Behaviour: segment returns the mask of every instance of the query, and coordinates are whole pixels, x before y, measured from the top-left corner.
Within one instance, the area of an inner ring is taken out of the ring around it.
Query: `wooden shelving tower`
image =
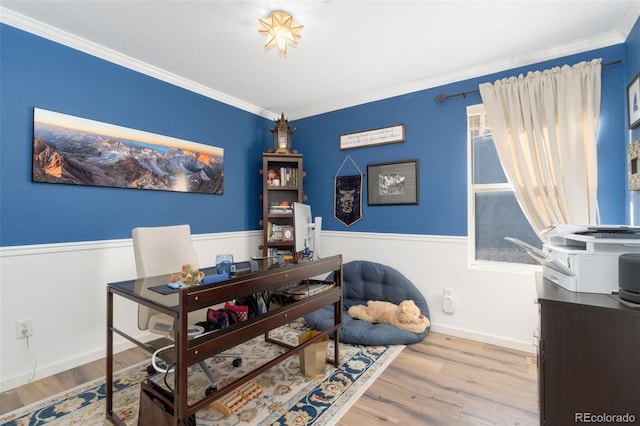
[[[263,189],[261,197],[262,201],[262,217],[260,224],[263,228],[263,240],[260,248],[265,256],[272,256],[281,255],[287,262],[295,259],[295,244],[293,230],[294,223],[293,208],[294,201],[301,203],[307,199],[303,192],[303,178],[305,174],[303,170],[302,154],[286,154],[264,153],[263,158],[263,166],[260,172],[262,175]]]

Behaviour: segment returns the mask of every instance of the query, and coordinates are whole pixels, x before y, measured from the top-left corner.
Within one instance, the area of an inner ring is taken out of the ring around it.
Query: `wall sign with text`
[[[344,134],[340,136],[340,150],[359,148],[362,147],[385,144],[403,142],[405,141],[405,125],[403,124],[353,133]]]

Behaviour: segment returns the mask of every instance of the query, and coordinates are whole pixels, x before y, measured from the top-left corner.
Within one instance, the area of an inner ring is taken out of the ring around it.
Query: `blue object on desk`
[[[217,282],[223,281],[229,279],[229,272],[224,272],[226,273],[222,273],[213,275],[205,276],[202,282],[202,284],[211,284]]]
[[[163,285],[152,286],[154,287],[149,287],[149,289],[160,294],[165,295],[171,294],[179,292],[179,288],[173,288],[171,287],[167,284],[161,284]]]
[[[165,295],[177,293],[183,285],[180,283],[170,283],[151,287],[149,289],[158,293]],[[216,274],[207,276],[203,279],[202,284],[205,285],[226,280],[230,278],[229,273],[223,273],[221,274]]]

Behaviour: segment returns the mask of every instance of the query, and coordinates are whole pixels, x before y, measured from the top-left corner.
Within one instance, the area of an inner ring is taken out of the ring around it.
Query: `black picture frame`
[[[418,159],[371,164],[367,165],[367,186],[368,206],[391,205],[415,205],[419,203],[419,198]]]
[[[638,73],[632,80],[627,87],[627,103],[628,117],[629,129],[637,128],[640,124],[640,73]]]

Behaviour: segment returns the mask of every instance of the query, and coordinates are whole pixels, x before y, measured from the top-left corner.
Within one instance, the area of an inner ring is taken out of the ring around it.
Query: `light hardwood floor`
[[[539,425],[536,360],[534,355],[497,346],[431,332],[424,341],[406,347],[339,422],[337,426],[370,425],[494,425]]]
[[[535,358],[532,354],[469,340],[431,332],[423,342],[407,346],[340,420],[337,426],[372,425],[533,425],[539,424],[537,397],[537,378]],[[16,389],[0,394],[0,413],[8,412],[78,385],[104,376],[105,366],[104,359],[26,385]],[[115,369],[123,368],[149,358],[148,354],[140,349],[133,349],[117,355]]]
[[[27,384],[0,394],[0,415],[65,391],[72,388],[99,378],[104,378],[106,373],[106,359],[101,359],[70,370],[65,371]],[[149,359],[151,355],[146,351],[137,347],[114,355],[114,372]]]

